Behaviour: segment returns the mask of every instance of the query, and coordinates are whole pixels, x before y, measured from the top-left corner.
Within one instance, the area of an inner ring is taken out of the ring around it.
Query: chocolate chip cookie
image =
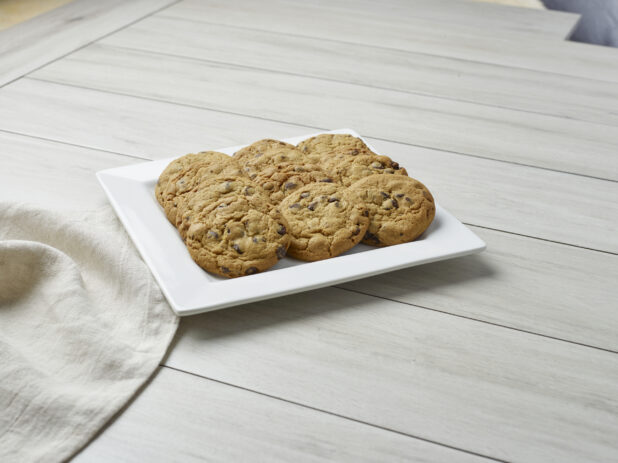
[[[427,188],[420,182],[410,177],[397,175],[381,175],[377,174],[360,179],[349,188],[353,201],[364,205],[368,208],[370,221],[369,226],[363,238],[363,243],[375,246],[385,246],[403,243],[414,240],[424,232],[431,223],[435,214],[435,205],[433,197]]]
[[[255,183],[262,187],[268,196],[272,204],[278,204],[283,198],[297,190],[299,188],[308,184],[318,182],[329,183],[333,183],[333,177],[323,171],[317,166],[308,164],[302,165],[286,163],[277,165],[270,165],[263,168],[254,175],[252,179]]]
[[[177,209],[175,224],[182,238],[184,239],[193,219],[195,219],[202,211],[207,209],[210,205],[223,199],[239,196],[251,199],[251,203],[253,207],[268,212],[271,208],[268,197],[262,189],[246,177],[234,176],[222,176],[208,177],[202,180],[196,188],[188,194],[176,197]]]
[[[395,175],[407,176],[407,171],[387,156],[373,155],[367,155],[347,156],[336,156],[327,167],[334,177],[338,179],[344,186],[349,186],[364,177],[376,174]]]
[[[159,203],[163,206],[163,195],[170,179],[188,166],[195,162],[213,162],[222,161],[230,157],[222,153],[211,151],[206,151],[202,152],[188,154],[174,160],[164,169],[159,178],[155,190],[155,196]]]
[[[187,231],[185,243],[190,254],[197,264],[209,272],[231,278],[254,274],[270,268],[285,256],[290,240],[285,221],[275,209],[265,212],[254,207],[253,201],[237,194],[210,204],[197,214]]]
[[[368,211],[362,203],[356,203],[349,191],[338,184],[330,183],[312,183],[296,190],[282,201],[278,207],[289,225],[288,229],[292,239],[288,253],[292,257],[308,261],[314,261],[336,256],[355,246],[363,237],[369,224]]]
[[[194,162],[171,178],[169,180],[166,188],[162,196],[162,205],[169,220],[175,225],[178,204],[183,201],[184,196],[197,189],[201,183],[216,176],[239,177],[244,177],[241,167],[228,155],[226,158],[217,160],[213,158],[208,162]]]
[[[281,163],[290,163],[301,164],[305,161],[301,152],[293,145],[278,140],[270,139],[262,139],[234,153],[233,158],[239,163],[244,166],[248,165],[253,167],[253,171],[258,171],[260,167],[268,165],[275,165]]]
[[[315,163],[329,162],[333,157],[338,155],[342,156],[375,155],[361,139],[348,134],[322,134],[302,141],[297,146],[301,152],[311,159]]]

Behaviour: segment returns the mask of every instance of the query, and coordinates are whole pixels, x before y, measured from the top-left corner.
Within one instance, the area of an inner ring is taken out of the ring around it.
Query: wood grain
[[[99,38],[177,1],[178,0],[110,0],[103,2],[95,0],[75,0],[63,6],[47,12],[32,19],[0,32],[0,86],[18,78],[37,68],[79,48]]]
[[[289,462],[338,461],[362,462],[385,461],[403,462],[412,460],[422,462],[480,462],[486,459],[335,416],[166,368],[163,368],[123,414],[72,461],[77,462],[146,462],[263,461]]]
[[[525,34],[527,36],[547,39],[568,38],[579,21],[579,15],[560,11],[544,10],[533,11],[526,8],[517,8],[489,3],[479,3],[467,0],[388,0],[377,3],[370,0],[343,0],[327,1],[320,0],[311,3],[330,12],[335,11],[343,17],[352,10],[360,10],[369,16],[378,17],[382,20],[401,22],[420,19],[429,20],[447,28],[454,26],[471,29],[471,33],[477,33],[482,36],[495,35]],[[302,0],[290,0],[294,4],[302,4]]]
[[[614,155],[618,146],[618,130],[609,126],[431,97],[307,77],[200,61],[95,45],[82,50],[33,74],[37,78],[214,109],[316,127],[353,127],[364,135],[491,158],[618,180],[618,158]]]
[[[615,83],[603,82],[549,73],[383,48],[227,26],[181,20],[157,15],[146,19],[100,41],[103,44],[216,62],[234,64],[372,86],[379,86],[395,90],[508,108],[616,126],[618,122],[618,87]],[[457,4],[469,5],[469,2],[456,1]]]
[[[426,183],[441,203],[461,220],[473,224],[617,253],[618,184],[567,174],[415,147],[402,144],[369,139],[379,152],[389,155],[404,165],[412,175]],[[151,158],[168,157],[189,152],[251,142],[264,137],[288,137],[314,132],[316,128],[295,126],[218,112],[187,107],[24,79],[7,87],[0,94],[0,128],[101,149]]]
[[[343,288],[500,325],[618,352],[618,313],[615,309],[618,295],[615,282],[618,271],[618,258],[614,256],[476,227],[471,227],[487,244],[487,250],[483,254],[410,268],[344,284]]]
[[[0,131],[1,168],[0,173],[0,197],[2,201],[34,204],[49,209],[76,210],[93,210],[108,203],[106,196],[95,178],[95,173],[100,170],[140,162],[140,159],[111,153],[8,133]]]
[[[618,446],[613,436],[618,428],[618,400],[616,394],[618,375],[618,355],[383,300],[331,288],[182,319],[177,341],[166,363],[173,367],[402,432],[509,461],[608,461],[617,454]]]
[[[268,0],[250,3],[243,0],[184,0],[183,2],[168,9],[160,15],[196,21],[225,25],[239,26],[288,34],[331,39],[365,45],[399,49],[434,55],[535,70],[606,81],[618,82],[618,50],[607,47],[555,40],[543,40],[528,37],[491,34],[483,36],[467,28],[461,29],[429,24],[425,27],[415,24],[409,27],[408,22],[414,19],[409,15],[404,15],[395,23],[390,17],[384,18],[382,12],[367,12],[362,9],[347,10],[345,14],[333,14],[326,6],[328,1],[295,3],[284,0]]]

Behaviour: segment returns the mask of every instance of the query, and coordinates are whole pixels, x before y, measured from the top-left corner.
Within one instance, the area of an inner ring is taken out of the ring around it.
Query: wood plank
[[[109,203],[95,177],[95,173],[99,170],[137,163],[140,159],[111,153],[8,133],[0,131],[0,197],[2,201],[31,203],[48,209],[75,210],[93,210]]]
[[[470,227],[489,245],[484,254],[415,267],[344,284],[343,288],[470,318],[612,351],[618,353],[618,323],[616,275],[618,275],[618,258],[615,256],[475,227]]]
[[[406,461],[439,462],[445,461],[466,462],[489,461],[482,458],[289,403],[166,368],[162,368],[146,388],[124,412],[72,461],[77,462],[152,462],[257,461],[297,462],[312,461]]]
[[[63,6],[38,16],[30,20],[0,32],[0,86],[16,79],[41,66],[152,13],[176,2],[178,0],[110,0],[103,2],[96,0],[76,0]]]
[[[618,50],[606,47],[578,43],[526,38],[520,35],[511,39],[494,35],[489,39],[472,31],[449,27],[440,27],[434,24],[423,27],[406,15],[396,22],[381,19],[381,14],[373,14],[360,9],[347,11],[345,15],[331,13],[325,6],[329,1],[296,3],[283,0],[267,0],[257,3],[244,0],[185,0],[165,11],[160,15],[210,23],[244,27],[296,35],[324,38],[366,45],[398,49],[436,55],[581,77],[604,81],[618,82]]]
[[[332,288],[312,292],[186,318],[182,320],[177,341],[165,364],[173,367],[402,432],[509,461],[609,461],[618,453],[618,444],[614,437],[618,427],[618,358],[616,354],[566,343]]]
[[[22,79],[0,90],[0,128],[23,134],[150,159],[158,159],[177,156],[214,147],[222,147],[251,142],[263,137],[284,138],[308,131],[289,124],[281,124],[219,112],[207,111],[202,109],[165,103],[46,83],[29,79]]]
[[[566,39],[579,22],[579,15],[551,10],[534,10],[491,3],[481,3],[469,0],[390,0],[377,3],[370,0],[339,0],[326,2],[318,0],[319,8],[344,14],[352,10],[361,10],[371,15],[379,15],[381,19],[398,22],[421,19],[428,20],[446,25],[458,27],[466,26],[481,35],[488,36],[510,34],[520,34],[549,39],[553,38]],[[302,3],[298,0],[291,0],[295,3]]]
[[[156,15],[103,39],[100,43],[113,46],[174,55],[215,62],[241,65],[359,84],[508,108],[610,125],[618,125],[618,87],[615,83],[603,82],[555,74],[389,49],[234,27],[187,21]],[[469,4],[456,0],[456,4]]]
[[[616,183],[432,150],[396,143],[370,139],[378,151],[389,155],[404,165],[412,175],[425,182],[444,206],[465,222],[486,227],[618,253],[617,223],[618,211],[618,187]],[[54,84],[25,79],[5,88],[0,94],[0,128],[91,147],[151,158],[160,158],[202,149],[214,149],[235,144],[248,143],[260,138],[297,136],[315,131],[313,127],[300,127],[252,118]]]
[[[93,45],[32,74],[36,78],[174,102],[305,125],[324,127],[339,127],[352,126],[365,135],[446,150],[618,180],[618,131],[614,127],[457,101],[281,73],[174,57],[97,45]]]

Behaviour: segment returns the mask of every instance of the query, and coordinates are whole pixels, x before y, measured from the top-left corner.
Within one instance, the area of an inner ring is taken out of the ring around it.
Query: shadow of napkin
[[[82,448],[131,397],[156,369],[175,333],[178,321],[110,207],[91,213],[55,213],[24,205],[0,203],[0,462],[52,462],[65,460]]]

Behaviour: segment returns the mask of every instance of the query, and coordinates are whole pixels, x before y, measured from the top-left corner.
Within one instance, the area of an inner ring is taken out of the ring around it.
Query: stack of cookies
[[[323,134],[303,141],[296,146],[272,139],[260,140],[238,151],[231,157],[222,153],[210,151],[187,155],[172,161],[162,173],[155,189],[155,194],[167,217],[177,228],[195,262],[209,272],[228,277],[249,275],[266,270],[286,255],[306,261],[315,261],[337,256],[361,242],[374,246],[387,246],[412,241],[422,234],[435,217],[435,205],[432,195],[423,184],[407,175],[407,171],[388,157],[374,154],[360,138],[344,134]]]

